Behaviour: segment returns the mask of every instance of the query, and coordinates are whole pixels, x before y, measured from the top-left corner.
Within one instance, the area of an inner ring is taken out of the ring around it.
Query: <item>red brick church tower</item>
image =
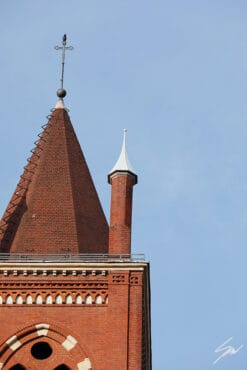
[[[0,223],[0,369],[64,370],[68,369],[91,370],[151,370],[149,271],[149,265],[141,255],[131,255],[131,223],[133,186],[137,183],[137,177],[128,160],[125,145],[125,138],[119,159],[108,176],[112,191],[111,198],[110,227],[105,217],[87,165],[63,101],[66,93],[62,86],[58,91],[59,99],[40,135]],[[63,40],[63,52],[66,47],[66,36]]]

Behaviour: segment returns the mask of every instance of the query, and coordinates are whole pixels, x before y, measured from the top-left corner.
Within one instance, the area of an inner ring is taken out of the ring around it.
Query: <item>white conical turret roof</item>
[[[116,163],[108,175],[109,178],[113,173],[118,172],[129,172],[137,178],[137,176],[128,158],[126,147],[126,134],[127,130],[125,129],[124,128],[123,142],[121,151],[118,159]]]

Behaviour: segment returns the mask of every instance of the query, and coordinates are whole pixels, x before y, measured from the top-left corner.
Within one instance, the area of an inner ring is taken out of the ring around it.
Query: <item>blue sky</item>
[[[66,102],[75,129],[85,154],[107,217],[109,213],[110,190],[105,177],[118,157],[122,140],[122,128],[128,128],[128,154],[139,177],[139,184],[135,187],[133,223],[133,252],[143,252],[151,262],[152,282],[152,333],[154,370],[245,370],[247,361],[247,303],[246,292],[247,270],[247,174],[246,169],[247,147],[247,2],[239,0],[172,0],[127,0],[85,1],[81,0],[51,1],[12,0],[0,2],[0,73],[1,77],[0,98],[1,140],[0,212],[4,211],[42,124],[46,123],[46,116],[55,104],[60,75],[60,54],[52,48],[59,43],[63,34],[68,33],[68,43],[76,48],[68,54],[65,74]],[[215,348],[231,337],[234,348],[244,344],[244,348],[235,355],[225,357],[213,365],[218,355],[214,353]]]

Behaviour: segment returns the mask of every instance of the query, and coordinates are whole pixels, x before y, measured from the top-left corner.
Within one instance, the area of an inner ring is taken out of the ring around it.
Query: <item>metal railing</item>
[[[19,254],[15,253],[0,253],[0,263],[14,262],[19,263],[24,263],[28,262],[37,263],[50,263],[48,262],[65,263],[71,262],[73,263],[80,262],[84,263],[103,262],[138,262],[145,261],[145,254],[92,254],[94,253],[88,254],[41,254],[29,254],[23,253]]]

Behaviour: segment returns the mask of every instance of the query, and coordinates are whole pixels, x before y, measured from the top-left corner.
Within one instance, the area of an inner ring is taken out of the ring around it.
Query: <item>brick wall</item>
[[[92,303],[68,304],[0,304],[0,349],[1,353],[0,362],[10,361],[2,368],[7,369],[16,363],[33,364],[32,369],[39,368],[40,363],[47,370],[54,369],[54,367],[64,362],[74,370],[79,362],[82,362],[89,357],[93,370],[141,370],[142,344],[142,307],[143,271],[117,270],[113,269],[108,271],[106,276],[71,276],[63,277],[59,275],[50,277],[33,276],[17,277],[0,275],[0,293],[15,294],[28,291],[34,296],[48,289],[53,297],[66,290],[67,294],[70,290],[73,301],[78,292],[87,289],[92,296],[97,291],[107,292],[108,300],[103,304]],[[48,359],[38,360],[33,358],[30,351],[33,344],[42,340],[48,342],[53,349],[53,353]],[[69,352],[61,345],[69,335],[78,342]],[[48,335],[37,337],[36,324],[49,324]],[[13,336],[22,344],[14,351],[5,343]],[[79,286],[80,283],[86,283],[85,287]],[[8,360],[9,355],[13,356]]]

